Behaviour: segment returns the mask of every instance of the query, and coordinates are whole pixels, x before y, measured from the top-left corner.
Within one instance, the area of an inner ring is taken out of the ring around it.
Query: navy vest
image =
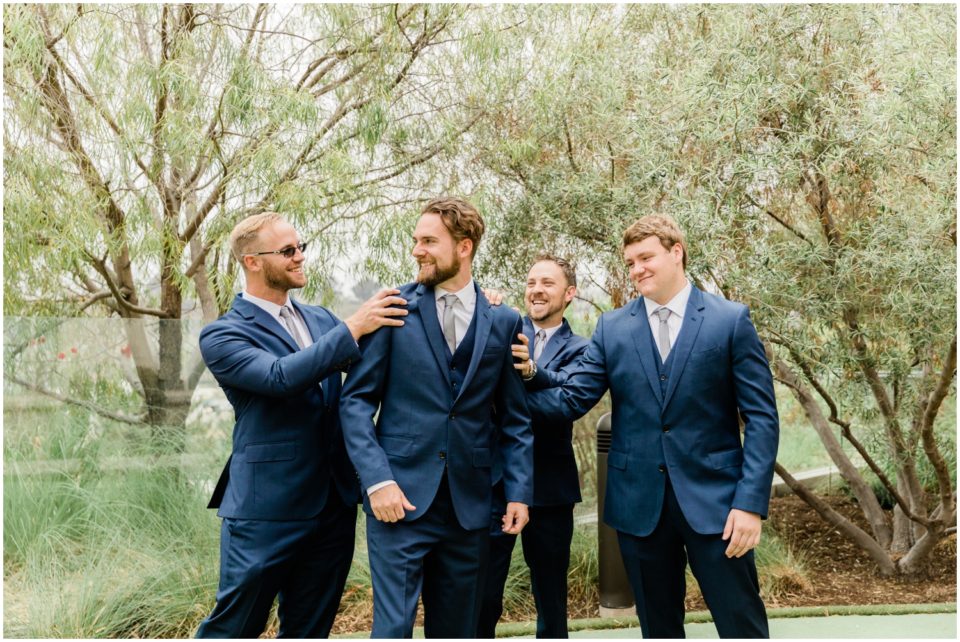
[[[446,352],[452,389],[452,396],[454,399],[458,396],[471,360],[475,344],[476,330],[476,318],[477,314],[475,310],[466,334],[457,347],[456,352],[451,356],[448,346]]]

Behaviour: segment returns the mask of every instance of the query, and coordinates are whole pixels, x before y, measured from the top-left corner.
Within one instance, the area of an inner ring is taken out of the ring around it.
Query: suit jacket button
[[[658,467],[659,472],[664,473],[666,472],[666,468],[663,464],[659,464]]]
[[[662,430],[664,433],[668,433],[670,431],[670,427],[666,425],[665,424],[662,428]]]
[[[456,417],[457,416],[453,413],[452,412],[449,416],[450,419],[455,419]]]
[[[446,452],[444,451],[440,451],[439,453],[439,457],[441,460],[445,460],[446,456]]]
[[[661,374],[660,379],[662,381],[666,381],[667,379],[667,375],[663,374]]]

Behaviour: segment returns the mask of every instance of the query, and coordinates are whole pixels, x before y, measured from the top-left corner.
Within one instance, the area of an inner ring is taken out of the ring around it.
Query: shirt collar
[[[562,322],[555,326],[549,328],[545,328],[539,325],[535,322],[531,320],[531,324],[534,330],[534,336],[539,330],[543,330],[545,334],[545,341],[549,341],[554,334],[563,326]]]
[[[282,306],[275,303],[255,296],[246,291],[243,291],[242,295],[244,299],[256,305],[270,314],[275,318],[280,318],[280,311]],[[285,304],[290,304],[289,295]]]
[[[442,296],[449,294],[454,294],[460,301],[463,306],[468,309],[475,305],[477,296],[474,286],[474,280],[471,278],[465,287],[456,292],[449,292],[438,287],[434,288],[435,301],[439,301]]]
[[[692,288],[691,282],[688,279],[685,286],[664,306],[679,318],[683,319]],[[655,311],[662,306],[651,299],[645,297],[643,299],[648,317],[652,317]]]

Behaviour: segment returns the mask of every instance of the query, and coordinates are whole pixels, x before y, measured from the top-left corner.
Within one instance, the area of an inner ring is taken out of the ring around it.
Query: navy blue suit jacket
[[[425,513],[435,497],[446,465],[450,489],[457,519],[466,530],[488,527],[491,502],[491,476],[496,438],[503,456],[507,501],[532,503],[532,434],[523,384],[514,368],[510,346],[522,327],[518,313],[504,306],[492,307],[477,287],[475,345],[460,393],[453,392],[445,343],[439,323],[433,289],[409,283],[401,288],[409,313],[403,327],[384,327],[360,340],[363,358],[350,369],[341,398],[341,417],[347,449],[365,489],[385,480],[395,480],[416,510],[406,513],[404,521],[413,521]],[[369,499],[364,491],[364,509],[371,515]]]
[[[202,329],[199,340],[202,357],[234,408],[236,421],[232,437],[232,452],[208,507],[217,508],[220,517],[266,520],[302,520],[318,515],[326,503],[332,479],[347,505],[360,501],[356,476],[347,459],[337,414],[341,383],[341,371],[361,354],[347,327],[325,308],[291,302],[307,325],[314,343],[301,351],[289,334],[269,313],[238,295],[228,313]]]
[[[534,417],[577,417],[586,413],[609,388],[612,398],[612,442],[609,454],[604,521],[614,528],[639,537],[649,535],[657,525],[664,497],[666,469],[683,513],[692,528],[702,534],[721,533],[731,507],[766,516],[778,443],[779,425],[771,374],[763,346],[744,306],[693,288],[688,302],[681,330],[671,351],[672,368],[665,394],[661,389],[650,328],[642,297],[601,316],[589,346],[577,366],[565,371],[564,385],[532,393],[528,398]],[[741,446],[739,418],[744,421],[744,438]]]
[[[534,437],[534,506],[547,506],[571,504],[582,501],[578,471],[572,443],[573,433],[573,420],[564,417],[548,420],[542,417],[532,422]],[[538,373],[528,384],[528,389],[534,389],[563,368],[574,364],[588,347],[588,340],[574,333],[564,318],[562,324],[547,342],[537,362]],[[529,317],[523,317],[523,333],[527,336],[532,355],[535,330]]]

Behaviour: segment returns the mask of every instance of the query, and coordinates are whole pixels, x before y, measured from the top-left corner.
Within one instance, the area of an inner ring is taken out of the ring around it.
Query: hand
[[[528,345],[530,340],[522,333],[517,335],[520,343],[511,345],[512,354],[515,359],[521,360],[521,363],[514,363],[514,368],[519,371],[522,377],[526,378],[530,377],[533,367],[533,363],[530,357]]]
[[[735,557],[740,558],[759,544],[762,525],[761,518],[758,514],[737,509],[730,509],[721,539],[730,541],[725,553],[728,558]]]
[[[503,302],[504,297],[503,293],[498,290],[494,289],[481,288],[482,293],[487,299],[491,305],[498,306]]]
[[[394,289],[385,289],[380,291],[363,303],[357,311],[345,320],[345,322],[355,341],[364,335],[372,332],[383,326],[404,326],[404,321],[392,317],[407,316],[408,310],[391,306],[406,305],[407,301],[399,296],[394,296],[401,291]]]
[[[417,509],[407,499],[397,483],[393,483],[378,489],[369,495],[370,504],[376,519],[383,522],[393,523],[404,519],[405,511],[411,511]]]
[[[518,502],[508,502],[506,512],[502,519],[502,529],[504,533],[516,535],[520,533],[529,520],[528,505]]]

